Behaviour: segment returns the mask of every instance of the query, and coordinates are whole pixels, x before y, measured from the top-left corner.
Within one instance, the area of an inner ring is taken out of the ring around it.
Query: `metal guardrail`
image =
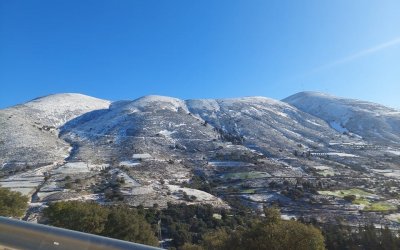
[[[123,241],[104,237],[55,227],[32,223],[6,218],[0,216],[0,249],[14,249],[57,250],[120,250],[124,249],[141,250],[156,250],[161,248],[157,248],[140,244]]]

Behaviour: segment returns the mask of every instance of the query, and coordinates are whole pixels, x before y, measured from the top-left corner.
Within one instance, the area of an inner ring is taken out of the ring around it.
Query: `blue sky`
[[[0,5],[0,108],[23,102],[36,97],[58,92],[77,92],[110,100],[131,99],[150,94],[167,95],[185,99],[194,98],[217,98],[260,95],[280,99],[300,91],[309,90],[328,92],[335,95],[368,100],[400,108],[400,1],[370,0],[301,1],[269,0],[179,0],[120,0],[116,1],[88,0],[69,0],[29,1],[1,0]]]

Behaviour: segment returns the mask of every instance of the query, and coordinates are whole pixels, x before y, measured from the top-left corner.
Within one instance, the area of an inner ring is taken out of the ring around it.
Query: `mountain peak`
[[[183,110],[187,111],[186,105],[184,101],[180,99],[172,97],[157,95],[147,95],[142,97],[141,97],[132,101],[127,101],[123,103],[123,109],[129,111],[134,112],[138,110],[144,111],[145,110],[161,110],[165,109],[174,111]]]
[[[24,105],[35,107],[40,107],[46,104],[51,104],[64,105],[72,103],[75,103],[75,105],[82,104],[86,102],[92,103],[96,102],[97,103],[110,104],[110,101],[97,98],[82,94],[78,93],[55,93],[57,94],[52,94],[36,98],[23,104]]]
[[[282,101],[287,102],[288,102],[299,99],[306,98],[329,98],[327,99],[338,98],[334,96],[327,93],[315,91],[303,91],[289,96],[283,99]]]
[[[379,141],[383,141],[393,143],[400,141],[400,130],[398,124],[400,124],[400,111],[375,103],[353,99],[337,97],[328,94],[317,92],[299,92],[282,100],[305,112],[324,120],[334,128],[339,131],[346,130],[372,140]]]
[[[92,111],[102,109],[108,109],[111,103],[110,101],[76,93],[60,93],[58,94],[53,94],[37,98],[34,99],[25,103],[8,108],[11,112],[13,110],[20,115],[42,123],[49,126],[53,126],[58,128],[70,120],[83,114]]]

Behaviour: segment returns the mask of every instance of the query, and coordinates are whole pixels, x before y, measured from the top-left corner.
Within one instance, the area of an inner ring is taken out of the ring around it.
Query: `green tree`
[[[143,214],[139,214],[137,209],[131,209],[124,206],[120,206],[112,208],[99,205],[99,204],[92,202],[67,201],[50,204],[48,208],[44,209],[43,215],[47,219],[48,223],[54,226],[89,233],[140,243],[157,246],[158,242],[152,229],[150,224],[145,219]]]
[[[8,190],[10,189],[0,187],[0,215],[3,216],[10,217],[14,217],[18,218],[23,216],[28,207],[28,196],[23,196],[21,193],[17,192]]]
[[[373,224],[364,227],[361,233],[361,241],[364,246],[364,249],[369,250],[380,249],[380,240],[377,234],[377,232]]]
[[[265,221],[268,223],[273,224],[278,223],[281,219],[281,214],[279,210],[277,208],[273,207],[264,207],[263,210],[265,217]]]
[[[102,234],[105,236],[119,239],[129,241],[151,245],[156,246],[158,245],[158,241],[152,229],[150,224],[146,221],[143,215],[139,214],[136,209],[130,209],[124,206],[119,206],[112,209],[108,216],[107,222],[104,230]]]
[[[179,249],[184,250],[204,250],[204,248],[202,246],[188,243],[186,243]]]
[[[343,199],[349,202],[351,202],[355,201],[357,197],[354,195],[347,195],[343,197]]]
[[[225,228],[221,228],[216,230],[208,233],[203,236],[203,245],[204,249],[213,250],[224,249],[228,249],[230,244],[228,243],[234,243],[229,241],[233,238]]]
[[[109,210],[95,203],[91,202],[67,201],[69,202],[57,202],[49,205],[49,207],[44,210],[44,215],[48,220],[51,225],[55,226],[88,233],[96,234],[100,234],[104,229],[105,223],[106,223]]]
[[[388,227],[385,227],[385,228],[381,230],[381,248],[387,250],[398,249],[399,245],[397,244],[396,243],[396,238],[394,234],[392,233]],[[398,239],[397,240],[398,242]]]
[[[259,249],[284,250],[288,249],[299,250],[321,250],[325,249],[324,238],[320,230],[310,225],[306,225],[296,221],[284,221],[278,218],[279,213],[277,209],[266,208],[265,212],[268,218],[264,221],[256,220],[247,228],[238,228],[230,233],[224,229],[217,230],[212,234],[206,234],[204,237],[203,246],[207,249],[222,249],[220,250],[229,249]]]

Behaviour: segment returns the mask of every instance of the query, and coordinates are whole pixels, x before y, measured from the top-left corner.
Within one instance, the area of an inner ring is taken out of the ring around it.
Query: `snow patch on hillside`
[[[399,144],[400,138],[400,114],[398,110],[375,103],[351,99],[336,97],[327,94],[315,92],[301,92],[284,99],[283,101],[288,103],[303,111],[326,121],[334,129],[341,133],[347,132],[354,136],[358,135],[369,140],[390,143]]]
[[[80,94],[70,93],[63,94],[59,94],[51,95],[35,99],[31,101],[16,107],[28,109],[26,112],[33,113],[37,117],[39,122],[41,122],[46,125],[50,125],[58,128],[74,118],[83,114],[94,110],[107,109],[111,102],[109,101],[96,98]]]
[[[341,133],[350,132],[347,129],[342,126],[339,122],[335,121],[331,121],[330,123],[329,121],[329,124],[332,128]]]
[[[187,113],[189,112],[184,101],[179,99],[165,96],[149,95],[150,96],[145,96],[135,100],[127,103],[123,108],[123,110],[131,112],[143,111],[160,110],[170,110],[176,112],[181,111],[181,110]]]
[[[197,202],[211,202],[213,205],[223,207],[228,207],[225,202],[220,199],[220,198],[213,196],[213,195],[203,191],[195,189],[188,188],[184,188],[174,185],[167,185],[168,189],[172,192],[174,196],[179,199],[182,193],[186,193],[188,197],[195,197],[194,201]]]

